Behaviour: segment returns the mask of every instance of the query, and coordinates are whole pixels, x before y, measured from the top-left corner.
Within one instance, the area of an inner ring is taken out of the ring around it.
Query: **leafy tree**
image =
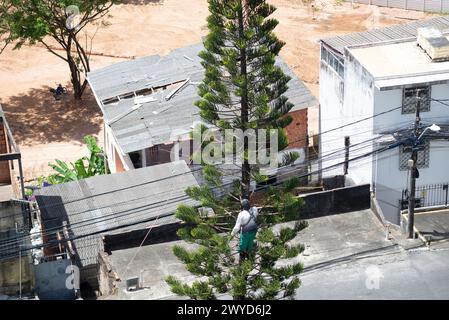
[[[41,44],[50,52],[67,63],[69,67],[75,98],[80,100],[87,85],[85,74],[90,71],[90,54],[93,38],[82,32],[88,25],[99,22],[104,24],[103,18],[107,15],[112,5],[121,1],[115,0],[2,0],[0,4],[0,39],[4,44],[0,46],[0,50],[4,49],[8,44],[14,43],[14,49],[18,49],[25,44],[33,45]],[[60,48],[65,53],[59,53]]]
[[[95,138],[91,136],[85,136],[84,140],[90,153],[90,157],[84,157],[79,159],[73,163],[67,164],[66,162],[56,159],[56,164],[49,164],[57,173],[50,175],[46,180],[51,184],[58,184],[83,179],[97,175],[107,174],[108,173],[102,149],[98,146]]]
[[[199,203],[199,207],[179,206],[175,215],[184,223],[178,233],[183,240],[198,245],[197,250],[188,250],[181,246],[175,246],[172,251],[186,266],[188,270],[201,278],[191,284],[183,283],[173,275],[165,279],[174,293],[194,299],[215,299],[220,294],[228,294],[237,299],[272,299],[293,296],[300,283],[298,275],[302,270],[302,265],[296,258],[303,250],[303,246],[292,240],[306,224],[299,221],[299,210],[303,202],[293,194],[300,180],[295,178],[275,187],[271,186],[266,191],[253,194],[253,203],[260,207],[259,220],[261,224],[257,236],[257,246],[250,258],[236,263],[236,254],[229,237],[222,234],[230,231],[240,210],[240,199],[250,196],[251,181],[261,182],[267,179],[261,174],[259,164],[249,163],[250,146],[246,138],[243,144],[243,161],[241,165],[241,178],[234,181],[231,185],[223,182],[226,175],[221,166],[205,164],[203,169],[206,185],[187,188],[187,194]],[[274,62],[283,45],[272,32],[279,22],[269,17],[276,9],[264,0],[208,0],[210,13],[208,20],[209,33],[204,43],[205,49],[200,55],[205,71],[205,78],[198,88],[201,100],[197,102],[202,118],[220,129],[221,134],[227,129],[273,129],[279,133],[278,146],[281,151],[289,145],[284,129],[293,120],[287,115],[292,106],[284,95],[289,79]],[[285,165],[296,160],[298,155],[284,156]],[[202,151],[213,141],[208,140],[201,145]],[[232,144],[228,151],[237,152]]]

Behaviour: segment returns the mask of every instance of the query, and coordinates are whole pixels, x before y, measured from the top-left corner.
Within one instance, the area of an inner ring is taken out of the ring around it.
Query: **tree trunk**
[[[69,61],[69,65],[71,73],[71,81],[73,88],[74,94],[74,98],[77,100],[81,100],[82,94],[83,92],[78,69],[75,62],[71,58]]]
[[[242,129],[244,132],[247,128],[247,125],[249,118],[247,86],[247,53],[245,48],[240,50],[240,71],[245,80],[241,98],[241,123]],[[249,198],[250,188],[250,169],[251,171],[250,165],[248,161],[248,152],[249,146],[248,141],[248,137],[245,136],[244,141],[244,158],[242,166],[241,196],[243,198]],[[243,6],[238,14],[239,26],[239,37],[242,38],[244,37],[244,29]]]
[[[89,59],[83,54],[85,53],[80,51],[77,41],[74,40],[74,36],[69,36],[68,43],[66,50],[67,58],[67,62],[68,62],[71,74],[71,81],[74,93],[75,100],[81,100],[82,96],[87,84],[86,80],[82,81],[81,76],[81,72],[78,64],[73,56],[72,49],[72,45],[75,45],[78,53],[78,57],[79,61],[83,62],[84,66],[84,61]]]

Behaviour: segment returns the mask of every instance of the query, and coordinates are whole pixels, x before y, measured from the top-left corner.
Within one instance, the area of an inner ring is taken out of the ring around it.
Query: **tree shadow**
[[[122,4],[140,5],[155,4],[163,4],[164,0],[122,0]]]
[[[37,89],[31,89],[27,92],[21,95],[13,96],[2,102],[2,106],[14,135],[15,141],[21,145],[29,146],[39,143],[78,141],[83,144],[84,135],[95,135],[100,132],[102,125],[102,114],[89,87],[86,90],[81,101],[74,101],[72,93],[68,88],[68,94],[58,101],[54,98],[47,85]],[[65,87],[70,88],[69,83]]]

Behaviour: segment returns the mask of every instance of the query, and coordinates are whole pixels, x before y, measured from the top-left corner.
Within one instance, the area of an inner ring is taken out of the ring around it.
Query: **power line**
[[[326,133],[337,130],[341,128],[345,127],[364,121],[398,109],[403,107],[397,107],[399,108],[394,108],[366,118],[347,124],[324,132],[319,135]],[[153,181],[131,186],[129,187],[116,190],[116,191],[125,190],[129,188],[133,188],[138,186],[145,185],[151,183],[168,179],[173,178],[173,176],[171,177],[167,177]],[[68,204],[69,203],[83,200],[91,197],[95,197],[103,194],[98,194],[96,195],[92,195],[92,196],[74,200],[67,202],[59,204],[54,204],[55,206],[58,205]],[[187,174],[202,170],[202,168],[197,169],[177,175],[176,176]],[[322,161],[325,157],[320,158],[322,159],[317,159],[317,161]],[[290,174],[293,172],[291,171],[283,174]],[[332,154],[338,153],[340,151],[335,151],[337,152],[332,152]],[[182,200],[187,198],[189,197],[183,197]],[[292,141],[294,142],[301,141],[299,140],[295,140],[297,141]],[[133,199],[132,201],[139,200],[137,199]],[[330,157],[330,154],[326,155]],[[230,174],[231,177],[234,174]],[[311,164],[307,164],[305,165],[309,165]],[[369,142],[370,140],[366,141]],[[112,191],[108,192],[109,193]]]
[[[402,109],[402,106],[394,108],[378,113],[373,115],[347,124],[322,132],[314,136],[320,136],[327,133],[342,129],[343,128],[357,124],[374,118],[380,116],[394,111],[400,109]],[[303,141],[304,141],[308,138],[304,138],[290,142],[291,143]]]
[[[141,220],[135,222],[95,231],[90,233],[71,237],[67,239],[59,240],[53,243],[49,243],[47,245],[52,245],[75,240],[88,237],[95,235],[120,229],[156,220],[156,219],[171,216],[173,215],[173,212],[170,213],[162,214],[158,217],[152,217],[147,219]],[[350,162],[359,160],[374,154],[382,152],[391,149],[391,146],[387,146],[379,149],[356,157],[349,160]],[[303,178],[325,171],[326,171],[342,165],[346,162],[342,162],[330,166],[326,168],[317,170],[317,171],[302,175],[296,177],[298,178]],[[42,244],[37,246],[33,246],[26,249],[29,250],[45,247],[47,244]],[[277,186],[284,183],[284,181],[278,181],[270,186]],[[254,191],[262,190],[266,188],[265,186],[261,186]],[[292,174],[289,171],[288,174]]]
[[[147,209],[157,208],[159,204],[165,201],[165,199],[161,201],[155,202],[139,207],[116,213],[91,219],[73,223],[69,226],[72,228],[75,226],[81,225],[84,227],[100,222],[104,222],[110,220],[128,216],[133,214],[140,211],[138,209],[143,209],[139,212],[141,212]],[[292,172],[295,172],[311,164],[305,164],[298,167],[283,174],[278,175],[278,178],[283,177],[281,176],[292,174]],[[45,233],[49,235],[51,234],[55,234],[63,229],[56,227],[55,228],[47,229]],[[172,200],[170,203],[172,203],[178,200],[180,201],[190,199],[188,196],[178,196],[178,197],[166,200]],[[370,139],[350,147],[360,145],[363,143],[374,141],[376,139]],[[71,215],[71,216],[85,212],[91,211],[91,209],[86,211],[76,212]],[[142,198],[127,200],[126,202],[134,202]],[[315,161],[322,161],[327,157],[323,157],[321,159],[319,158]],[[232,184],[234,182],[231,182],[222,186],[225,187]],[[57,205],[63,205],[71,202],[64,202]],[[50,206],[45,206],[40,208],[41,210],[45,208],[52,207]],[[110,205],[103,207],[104,208],[110,207]],[[120,203],[115,205],[120,205],[124,203]],[[231,174],[227,176],[234,176]],[[355,150],[363,149],[359,148]],[[93,208],[96,209],[101,209],[99,208]],[[136,217],[136,215],[133,216]]]

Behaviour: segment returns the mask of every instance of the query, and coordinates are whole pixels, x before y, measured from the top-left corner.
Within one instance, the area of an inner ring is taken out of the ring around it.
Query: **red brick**
[[[305,109],[299,110],[288,113],[293,119],[292,123],[288,126],[286,128],[287,135],[289,140],[289,148],[302,148],[307,145],[308,125],[308,117],[307,108]]]

